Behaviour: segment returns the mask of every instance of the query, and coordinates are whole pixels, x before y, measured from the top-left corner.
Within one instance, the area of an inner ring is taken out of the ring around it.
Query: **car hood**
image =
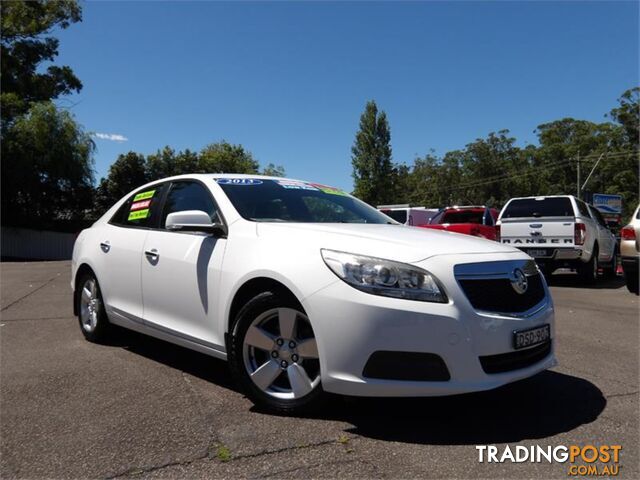
[[[261,237],[278,241],[287,241],[315,248],[323,248],[411,263],[415,263],[437,255],[450,254],[473,254],[520,253],[517,249],[503,245],[497,242],[451,232],[400,225],[366,224],[271,223],[257,223],[257,234]]]

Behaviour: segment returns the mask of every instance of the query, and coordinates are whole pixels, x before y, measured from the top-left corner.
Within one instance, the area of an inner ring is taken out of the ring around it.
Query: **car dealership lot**
[[[109,346],[86,343],[71,312],[70,262],[5,263],[1,264],[2,304],[0,368],[1,477],[242,477],[275,476],[316,477],[459,477],[566,478],[568,465],[525,463],[479,463],[475,445],[622,445],[619,477],[640,477],[638,466],[638,298],[628,293],[619,278],[587,289],[571,273],[554,277],[551,291],[556,305],[558,367],[534,378],[490,392],[445,398],[401,399],[334,399],[324,409],[307,418],[278,417],[259,411],[234,388],[224,362],[156,340],[127,332]]]

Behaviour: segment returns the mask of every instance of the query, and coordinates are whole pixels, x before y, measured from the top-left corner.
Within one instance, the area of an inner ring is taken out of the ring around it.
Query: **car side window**
[[[578,208],[580,214],[585,217],[590,217],[589,210],[588,212],[587,204],[583,202],[580,200],[576,200],[576,201]]]
[[[159,213],[160,202],[165,186],[164,184],[159,184],[140,190],[127,199],[110,221],[110,223],[118,226],[129,227],[141,227],[148,228],[154,225]]]
[[[213,223],[221,223],[221,218],[219,214],[217,206],[214,201],[210,192],[205,186],[198,182],[194,181],[181,181],[173,183],[167,196],[163,210],[160,224],[161,228],[165,228],[166,219],[169,214],[176,212],[192,210],[198,210],[203,211],[209,215]]]
[[[605,228],[608,228],[606,223],[600,212],[595,208],[589,205],[589,209],[591,213],[593,218],[602,226]]]
[[[486,209],[484,214],[483,221],[484,225],[489,226],[494,226],[494,220],[490,210],[488,209]]]

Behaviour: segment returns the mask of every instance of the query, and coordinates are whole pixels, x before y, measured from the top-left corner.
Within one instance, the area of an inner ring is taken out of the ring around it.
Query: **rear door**
[[[599,248],[599,260],[604,261],[610,261],[615,251],[615,238],[608,228],[604,219],[599,211],[591,205],[588,205],[589,211],[594,221],[594,225],[597,230],[597,237]]]
[[[166,215],[175,212],[189,210],[203,210],[216,222],[223,221],[210,190],[202,182],[195,180],[181,180],[172,183],[166,196],[158,228],[150,231],[145,241],[142,265],[142,284],[144,303],[144,319],[147,326],[186,340],[219,350],[223,350],[223,332],[218,331],[214,317],[218,300],[221,265],[227,240],[199,232],[181,232],[165,230]]]
[[[521,248],[528,247],[535,248],[539,247],[574,248],[574,229],[575,217],[572,203],[570,197],[539,197],[535,198],[512,199],[506,206],[500,217],[501,231],[501,242]]]
[[[120,317],[137,322],[142,322],[143,308],[141,282],[141,266],[144,243],[150,228],[157,219],[163,188],[161,184],[137,192],[129,197],[106,225],[100,230],[99,243],[96,247],[100,252],[96,258],[98,263],[96,270],[101,273],[99,280],[107,309],[112,317]]]

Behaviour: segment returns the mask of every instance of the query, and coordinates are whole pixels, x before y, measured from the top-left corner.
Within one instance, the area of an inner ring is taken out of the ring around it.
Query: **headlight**
[[[397,298],[443,303],[448,301],[442,288],[434,276],[425,270],[411,265],[378,258],[351,254],[337,251],[322,249],[321,254],[328,267],[339,277],[347,283],[357,289],[372,294]]]

